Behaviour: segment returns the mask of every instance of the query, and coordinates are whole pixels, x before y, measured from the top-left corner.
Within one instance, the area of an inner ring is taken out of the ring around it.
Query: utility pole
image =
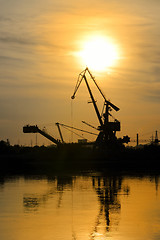
[[[136,137],[137,135],[136,139],[137,147],[139,144],[139,134],[137,132],[137,134]]]
[[[156,129],[155,136],[155,144],[158,144],[159,140],[158,142],[158,133]]]

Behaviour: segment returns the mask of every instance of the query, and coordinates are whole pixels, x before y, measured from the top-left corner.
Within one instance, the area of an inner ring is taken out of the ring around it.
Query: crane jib
[[[102,91],[98,85],[95,79],[87,67],[86,69],[79,74],[77,82],[73,95],[72,94],[71,99],[74,99],[75,97],[75,95],[77,91],[78,90],[81,83],[84,77],[85,81],[86,79],[86,75],[85,77],[86,71],[87,71],[95,84],[99,91],[102,96],[107,104],[112,107],[115,111],[119,111],[120,109],[112,103],[106,99],[106,98]]]

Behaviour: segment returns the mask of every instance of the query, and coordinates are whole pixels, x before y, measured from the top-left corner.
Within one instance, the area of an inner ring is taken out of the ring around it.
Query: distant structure
[[[148,142],[152,144],[157,144],[155,145],[159,144],[160,140],[158,138],[158,132],[156,129],[155,134],[155,136],[153,136],[153,133],[150,141],[148,138],[148,140],[144,140],[144,139],[140,141],[139,140],[139,135],[137,132],[136,139],[136,146],[139,146],[139,142]]]
[[[139,134],[137,132],[136,139],[136,143],[138,144],[136,144],[138,147],[139,143]]]
[[[154,144],[158,144],[160,141],[158,138],[158,131],[156,129],[155,134],[155,138],[152,143]]]

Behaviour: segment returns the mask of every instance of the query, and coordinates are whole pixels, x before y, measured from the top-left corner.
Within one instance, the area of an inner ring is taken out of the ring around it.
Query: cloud
[[[3,36],[5,37],[0,37],[0,42],[8,44],[13,43],[25,45],[34,45],[36,44],[33,40],[29,39],[16,36]]]
[[[1,15],[0,16],[0,22],[8,22],[12,21],[12,19],[8,17]]]
[[[159,76],[159,80],[160,78],[160,66],[154,66],[153,69],[153,73],[154,73]]]
[[[152,240],[159,240],[160,238],[160,233],[155,233],[151,239]]]
[[[146,98],[147,101],[152,102],[159,104],[160,104],[160,91],[157,95],[157,93],[152,95],[147,95]]]
[[[143,95],[142,95],[144,100],[151,102],[153,102],[159,104],[160,104],[160,80],[157,84],[156,82],[154,83],[146,84],[148,85],[144,87],[143,91]]]
[[[4,61],[8,62],[9,61],[16,61],[20,62],[24,60],[21,58],[13,57],[0,55],[0,62],[3,63],[4,63]]]

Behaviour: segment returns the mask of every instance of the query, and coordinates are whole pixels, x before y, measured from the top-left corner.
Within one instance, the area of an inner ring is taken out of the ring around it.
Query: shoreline
[[[29,172],[53,172],[95,171],[106,171],[115,173],[134,172],[149,172],[153,172],[160,173],[160,145],[149,145],[142,148],[125,148],[114,151],[111,148],[110,151],[98,150],[92,151],[92,149],[85,148],[81,147],[77,147],[63,148],[59,149],[54,147],[19,147],[14,149],[14,147],[9,147],[5,149],[5,151],[0,150],[0,172],[8,173],[17,172],[15,171],[24,173]]]

